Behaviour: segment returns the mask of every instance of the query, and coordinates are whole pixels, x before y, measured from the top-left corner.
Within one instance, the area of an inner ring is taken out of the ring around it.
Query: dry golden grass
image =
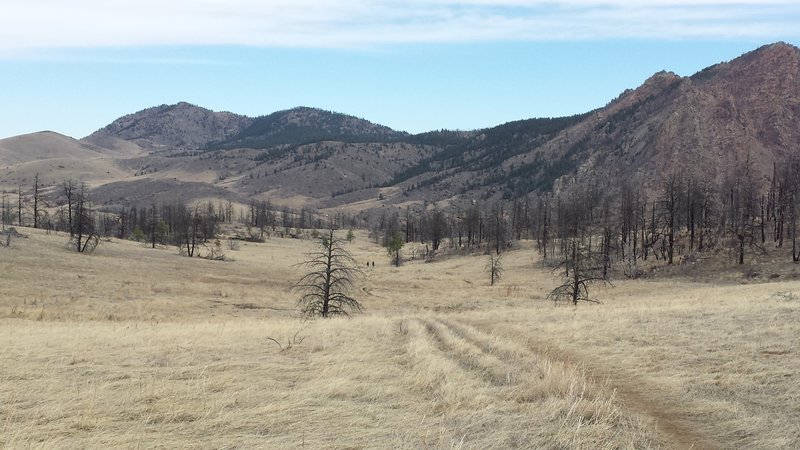
[[[557,308],[543,298],[558,280],[537,264],[534,252],[525,246],[504,256],[505,274],[499,285],[488,287],[484,256],[455,256],[428,263],[416,259],[399,268],[390,267],[386,254],[360,234],[350,247],[367,272],[358,295],[367,313],[348,319],[300,321],[289,286],[300,276],[294,266],[314,244],[303,240],[273,239],[263,244],[242,243],[238,251],[225,250],[235,261],[217,262],[182,257],[172,248],[154,250],[124,241],[103,242],[93,255],[78,255],[64,248],[67,237],[21,228],[29,237],[0,250],[0,445],[10,448],[185,447],[218,448],[488,448],[800,448],[800,348],[800,282],[719,285],[673,281],[618,281],[615,287],[597,291],[604,304]]]

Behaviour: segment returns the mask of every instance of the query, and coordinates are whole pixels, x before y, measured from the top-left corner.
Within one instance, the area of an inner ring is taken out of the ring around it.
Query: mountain
[[[658,72],[636,89],[627,91],[604,107],[578,117],[571,123],[565,118],[553,123],[566,125],[563,129],[553,128],[554,133],[529,137],[516,133],[493,146],[481,146],[481,133],[465,146],[485,151],[489,148],[517,148],[512,155],[503,155],[492,163],[482,167],[466,164],[459,155],[442,161],[437,170],[408,181],[425,184],[424,190],[414,197],[424,198],[439,192],[448,192],[450,196],[470,198],[496,196],[515,197],[536,190],[546,190],[572,179],[605,180],[611,183],[638,175],[649,186],[656,186],[666,173],[679,172],[697,179],[718,180],[734,166],[749,160],[762,178],[771,175],[773,162],[800,151],[800,49],[784,43],[778,43],[757,49],[731,61],[712,66],[689,77],[682,77],[670,72]],[[527,124],[523,129],[528,129],[536,122]]]
[[[743,161],[750,160],[762,177],[771,174],[773,162],[800,151],[800,49],[783,43],[779,43],[760,48],[729,62],[718,64],[689,77],[679,77],[668,73],[657,74],[638,89],[623,96],[618,103],[601,112],[590,132],[581,137],[586,140],[587,153],[577,170],[619,177],[634,168],[650,179],[669,171],[679,171],[699,179],[717,179]]]
[[[0,140],[0,164],[10,165],[46,159],[65,158],[87,158],[107,156],[111,153],[108,149],[79,141],[67,136],[50,131],[40,132],[17,136]]]
[[[144,149],[151,151],[192,150],[204,147],[209,143],[226,139],[237,134],[252,124],[253,119],[228,112],[216,112],[184,102],[173,105],[163,105],[150,108],[119,118],[107,126],[88,136],[83,140],[97,145],[109,147],[118,146],[120,141],[132,142]]]
[[[733,60],[719,63],[686,78],[664,70],[653,75],[636,88],[627,90],[601,108],[571,117],[526,119],[474,131],[436,131],[412,135],[353,116],[306,107],[290,109],[255,118],[217,112],[184,103],[154,107],[123,117],[81,141],[54,134],[13,138],[0,141],[0,163],[30,165],[10,168],[0,175],[0,184],[20,183],[20,174],[45,169],[60,177],[59,165],[30,167],[57,154],[70,159],[71,174],[87,174],[76,162],[93,160],[101,174],[92,178],[98,198],[109,203],[133,203],[171,196],[188,201],[216,196],[238,201],[269,198],[275,203],[301,207],[366,209],[438,201],[452,204],[490,198],[513,198],[537,191],[557,190],[577,179],[612,188],[636,177],[646,189],[657,187],[669,173],[680,173],[698,180],[718,182],[747,161],[762,180],[771,175],[773,163],[800,152],[800,49],[781,42],[756,49]]]
[[[438,144],[442,150],[436,152],[418,166],[396,176],[394,181],[399,182],[412,180],[411,184],[418,189],[420,185],[431,186],[433,190],[450,196],[476,188],[483,188],[508,178],[514,174],[504,172],[503,166],[506,161],[522,154],[524,159],[531,149],[546,144],[562,131],[582,121],[587,115],[583,114],[569,117],[528,119],[516,121],[462,135],[460,139],[451,137],[450,142]],[[532,185],[527,187],[526,193],[534,190],[548,187],[548,175],[544,174]],[[439,143],[431,136],[427,136],[428,142]],[[510,172],[516,172],[512,164]],[[403,195],[410,196],[407,189]],[[422,198],[427,195],[424,188]]]
[[[55,185],[67,178],[82,179],[88,181],[110,180],[124,175],[117,168],[116,162],[120,156],[117,152],[50,131],[43,131],[0,140],[0,185],[11,188],[21,185],[29,185],[37,173],[40,174],[40,182],[45,185]]]
[[[249,148],[263,149],[285,144],[304,144],[323,141],[359,142],[380,142],[398,140],[406,136],[406,133],[397,132],[388,127],[376,124],[356,117],[309,107],[298,107],[257,118],[247,127],[235,135],[210,145],[214,149]]]
[[[251,148],[264,149],[286,144],[302,144],[322,141],[371,142],[396,140],[407,135],[353,116],[306,107],[299,107],[256,118],[252,118],[227,112],[217,112],[183,102],[173,105],[163,105],[146,109],[120,118],[87,137],[83,141],[109,148],[122,148],[124,143],[134,144],[148,151],[182,151],[204,149],[214,149]]]

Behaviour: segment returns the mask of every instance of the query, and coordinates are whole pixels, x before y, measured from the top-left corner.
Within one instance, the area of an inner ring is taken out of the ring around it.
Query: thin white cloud
[[[86,48],[174,45],[237,45],[291,47],[346,47],[409,43],[521,40],[532,41],[632,38],[661,39],[703,38],[718,39],[738,38],[767,40],[792,39],[800,35],[800,6],[796,1],[782,0],[629,1],[621,0],[334,0],[125,0],[4,0],[0,17],[0,53],[23,53],[35,49]]]

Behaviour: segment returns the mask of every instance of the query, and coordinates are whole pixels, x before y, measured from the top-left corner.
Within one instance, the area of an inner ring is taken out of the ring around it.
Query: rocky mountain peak
[[[770,84],[780,88],[790,87],[791,83],[796,85],[800,75],[800,49],[789,44],[781,42],[773,44],[766,45],[745,54],[728,62],[719,63],[702,70],[691,77],[695,81],[702,83],[710,81],[717,83],[722,82],[735,83],[746,86]]]
[[[112,138],[135,142],[143,148],[151,150],[183,150],[200,148],[211,142],[223,140],[239,132],[253,122],[251,118],[227,112],[217,112],[185,102],[180,102],[173,105],[162,105],[142,110],[122,117],[87,137],[85,141],[100,143]]]

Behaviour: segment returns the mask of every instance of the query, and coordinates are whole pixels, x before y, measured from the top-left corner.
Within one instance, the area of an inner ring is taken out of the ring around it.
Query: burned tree
[[[173,239],[174,243],[178,248],[180,254],[193,257],[199,244],[205,242],[200,232],[200,226],[203,219],[199,213],[197,206],[193,210],[184,205],[179,204],[175,206],[176,223],[173,229]]]
[[[298,302],[300,308],[303,315],[310,317],[320,316],[324,318],[339,315],[347,315],[351,312],[361,311],[362,307],[359,301],[348,294],[353,288],[353,281],[363,273],[358,268],[357,263],[349,252],[341,246],[341,241],[335,236],[334,229],[330,229],[321,239],[317,250],[307,254],[308,259],[298,265],[311,270],[305,275],[292,288],[302,294]]]
[[[589,296],[589,286],[593,284],[611,284],[607,277],[603,272],[603,265],[600,254],[592,252],[589,246],[585,245],[578,239],[570,239],[568,246],[569,251],[568,255],[555,270],[563,270],[565,274],[563,283],[554,289],[548,294],[548,298],[556,302],[570,302],[577,307],[578,301],[601,303]]]
[[[666,239],[666,256],[667,264],[672,265],[674,260],[676,233],[678,227],[677,220],[679,219],[678,215],[680,208],[679,203],[682,197],[681,187],[682,183],[679,175],[671,174],[666,181],[662,194],[661,201],[662,212],[664,220],[664,236]]]
[[[744,264],[746,247],[753,247],[763,252],[764,250],[757,237],[759,228],[758,199],[760,190],[755,177],[749,155],[742,165],[737,165],[727,181],[726,189],[723,191],[725,195],[724,203],[727,217],[723,217],[724,223],[722,228],[732,237],[731,242],[737,256],[737,264]]]
[[[23,226],[23,214],[25,207],[26,198],[23,193],[21,184],[18,184],[17,191],[17,217],[19,226]]]
[[[2,225],[2,230],[6,230],[6,225],[11,225],[12,221],[11,207],[7,200],[7,191],[3,188],[2,195],[0,205],[0,222]]]
[[[792,261],[796,263],[800,261],[800,249],[798,249],[797,229],[798,229],[797,221],[798,209],[799,209],[797,204],[798,202],[796,193],[793,193],[791,198],[790,211],[790,232],[792,236]]]
[[[498,202],[493,207],[490,213],[491,217],[489,218],[488,223],[490,229],[489,238],[491,244],[494,248],[495,253],[498,255],[508,246],[508,229],[506,221],[506,215],[504,210],[504,206],[502,202]]]
[[[486,264],[485,269],[490,275],[490,285],[494,285],[501,277],[504,270],[502,264],[502,255],[498,254],[496,255],[489,252],[489,259]]]
[[[70,235],[73,236],[74,234],[73,209],[73,204],[75,193],[75,185],[71,179],[63,182],[63,190],[67,208],[66,210],[68,215],[68,226]]]
[[[33,228],[40,228],[40,224],[39,220],[40,216],[40,205],[41,199],[40,190],[39,173],[37,172],[34,177],[33,196]]]
[[[74,249],[81,253],[91,253],[96,247],[99,241],[99,237],[95,231],[94,217],[93,212],[90,206],[89,196],[85,182],[81,183],[78,191],[74,199],[74,210],[73,214],[74,226],[74,235],[71,242]]]

